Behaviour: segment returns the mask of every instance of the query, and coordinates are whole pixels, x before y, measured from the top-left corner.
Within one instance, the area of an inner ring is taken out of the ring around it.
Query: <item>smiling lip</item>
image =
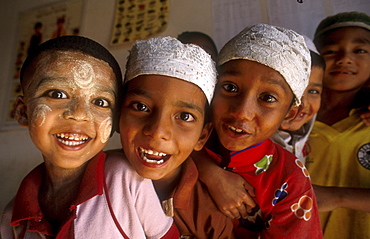
[[[298,114],[294,120],[296,121],[300,121],[304,119],[305,115],[308,115],[305,113],[301,113],[299,114]]]
[[[343,69],[344,70],[335,70],[330,72],[330,74],[335,75],[352,75],[356,74],[352,71]]]
[[[157,166],[162,165],[168,161],[168,160],[171,156],[172,155],[161,152],[156,151],[149,149],[147,149],[140,147],[139,146],[138,151],[139,155],[142,160],[148,165],[153,165]]]
[[[231,137],[234,138],[242,137],[247,135],[251,135],[252,134],[246,131],[240,127],[233,126],[225,123],[223,126],[224,131]]]
[[[54,135],[60,145],[66,148],[80,148],[86,144],[87,142],[91,140],[91,138],[84,134],[76,133],[58,133]]]

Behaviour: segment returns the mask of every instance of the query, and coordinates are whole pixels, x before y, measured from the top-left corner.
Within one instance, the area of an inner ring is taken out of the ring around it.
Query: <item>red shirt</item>
[[[247,219],[235,220],[235,230],[239,238],[253,238],[253,236],[259,235],[263,238],[322,238],[322,234],[316,200],[308,172],[302,163],[291,153],[274,143],[270,139],[241,151],[233,151],[229,152],[229,162],[225,164],[229,170],[237,173],[244,177],[255,189],[256,196],[255,200],[257,205]],[[222,160],[220,156],[208,150],[217,162],[221,163]]]

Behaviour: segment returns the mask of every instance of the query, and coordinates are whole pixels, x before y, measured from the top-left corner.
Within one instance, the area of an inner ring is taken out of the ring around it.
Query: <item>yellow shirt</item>
[[[357,112],[353,110],[350,116],[331,126],[325,124],[321,122],[316,121],[308,141],[309,151],[306,160],[307,167],[311,176],[312,184],[327,186],[358,187],[363,188],[370,188],[370,127],[363,124]],[[320,217],[325,239],[338,238],[344,239],[349,238],[353,239],[356,238],[370,238],[370,213],[341,208],[330,212],[320,213]]]

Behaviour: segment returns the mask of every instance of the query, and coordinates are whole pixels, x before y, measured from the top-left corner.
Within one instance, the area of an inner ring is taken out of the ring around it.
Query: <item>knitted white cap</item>
[[[205,95],[209,103],[210,103],[213,96],[215,86],[217,79],[215,64],[208,53],[198,46],[191,44],[184,44],[172,37],[157,37],[135,43],[130,51],[130,53],[126,67],[126,73],[124,83],[129,81],[140,75],[144,75],[151,74],[168,76],[177,78],[194,84],[201,88]]]
[[[301,98],[308,83],[311,67],[311,61],[309,51],[302,36],[292,30],[265,24],[258,24],[246,28],[229,41],[221,50],[219,54],[219,59],[217,64],[221,65],[229,61],[239,59],[244,59],[257,62],[267,66],[277,71],[283,76],[293,92],[296,99],[295,104],[298,105],[301,103]]]
[[[320,54],[314,44],[312,40],[312,39],[305,35],[303,35],[305,42],[309,50],[319,55],[320,55]]]

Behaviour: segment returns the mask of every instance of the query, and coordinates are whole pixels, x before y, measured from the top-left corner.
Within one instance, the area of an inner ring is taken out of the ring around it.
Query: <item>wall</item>
[[[23,177],[34,167],[42,161],[42,157],[33,145],[26,130],[18,127],[16,130],[0,132],[0,211],[14,195]],[[15,60],[14,53],[16,49],[15,43],[17,38],[18,13],[24,11],[58,1],[51,0],[0,0],[0,81],[0,114],[5,114],[4,98],[7,94],[8,80],[11,74]],[[113,20],[115,0],[84,0],[84,10],[81,30],[80,34],[92,38],[108,48],[117,59],[123,70],[130,45],[128,44],[113,47],[109,46],[109,42]],[[188,0],[184,1],[178,0],[171,0],[170,5],[169,24],[166,31],[160,35],[168,35],[176,37],[180,33],[186,30],[194,30],[204,32],[212,36],[211,0]],[[107,148],[119,148],[119,135],[115,134],[108,144]]]

